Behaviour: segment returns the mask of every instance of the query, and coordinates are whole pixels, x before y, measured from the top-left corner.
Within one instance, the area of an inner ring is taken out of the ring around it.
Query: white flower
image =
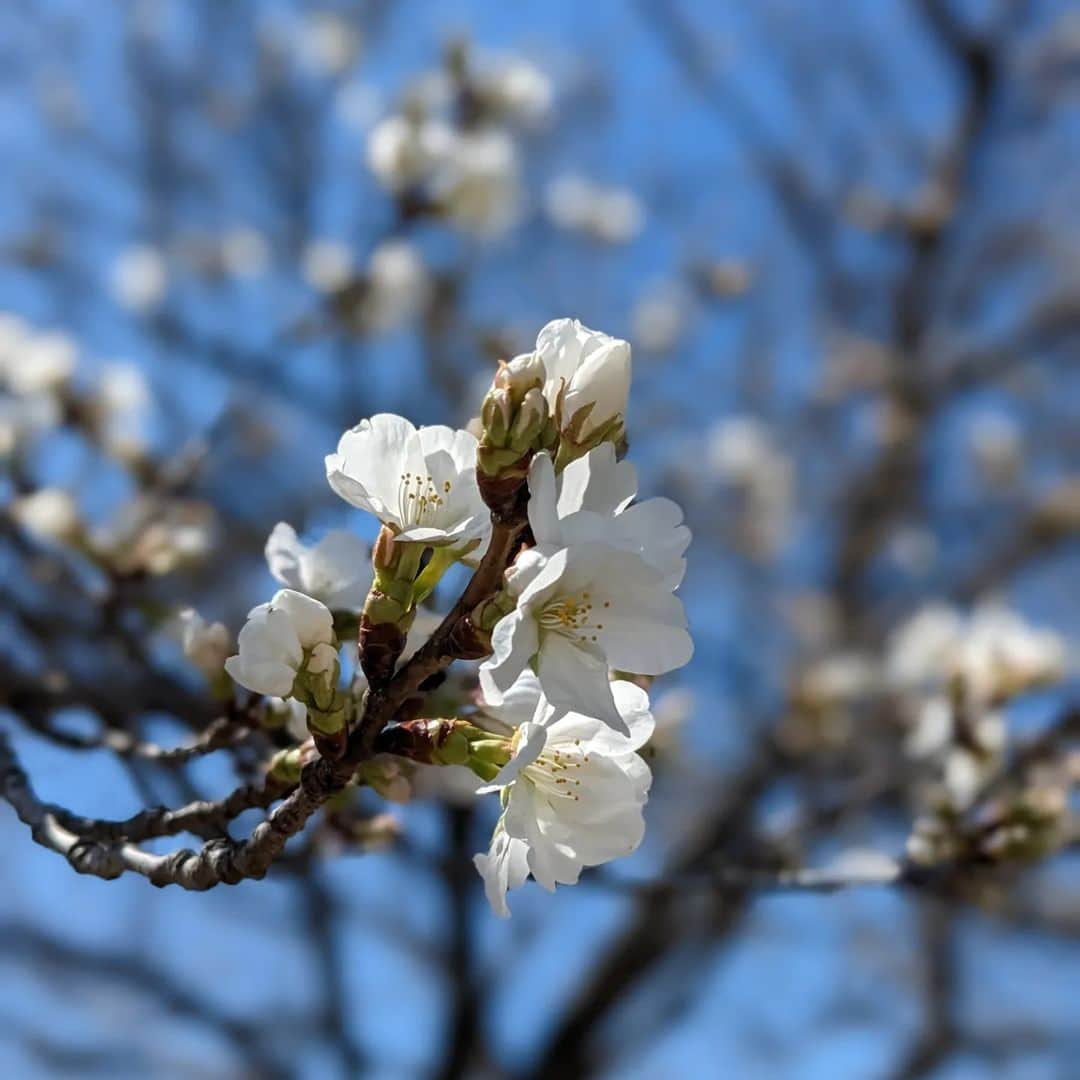
[[[1063,641],[1055,632],[1034,627],[1018,614],[999,607],[988,606],[978,609],[970,618],[967,628],[951,659],[953,673],[963,681],[969,694],[975,701],[992,704],[1032,689],[1050,684],[1062,678],[1066,668],[1066,649]]]
[[[353,260],[351,251],[345,244],[330,240],[323,239],[314,241],[307,245],[302,256],[302,271],[305,278],[312,287],[320,291],[329,293],[341,288],[349,281],[353,271]]]
[[[951,679],[959,680],[970,703],[977,705],[993,705],[1025,691],[1055,682],[1064,675],[1067,662],[1065,644],[1056,633],[1033,627],[1018,614],[996,607],[982,607],[967,617],[946,605],[931,604],[915,614],[891,636],[886,670],[892,685],[902,691],[936,690]]]
[[[454,133],[442,122],[432,120],[420,121],[401,115],[391,115],[372,128],[367,142],[367,163],[383,187],[395,192],[427,181],[438,166],[446,161],[455,143]]]
[[[488,235],[502,231],[513,223],[520,200],[519,164],[514,143],[505,132],[488,130],[463,134],[454,141],[452,153],[446,159],[434,180],[434,196],[449,219],[465,230]]]
[[[372,580],[372,573],[367,545],[358,537],[346,530],[334,530],[310,548],[302,544],[292,526],[280,521],[270,534],[265,549],[267,562],[274,578],[282,584],[320,601],[332,610],[357,610],[362,607]]]
[[[502,114],[526,125],[540,124],[550,112],[554,95],[551,82],[542,70],[530,62],[519,57],[492,57],[483,59],[475,77],[480,92],[490,107]]]
[[[370,293],[367,301],[368,323],[378,329],[386,329],[406,322],[420,311],[426,302],[430,291],[430,284],[424,263],[414,246],[403,240],[392,240],[379,245],[371,255],[368,274]]]
[[[537,454],[529,470],[529,520],[538,547],[556,549],[592,541],[603,542],[635,553],[661,574],[665,587],[672,591],[681,583],[686,567],[685,552],[692,537],[678,505],[668,498],[655,498],[633,504],[637,489],[636,471],[631,463],[617,461],[613,444],[606,442],[567,465],[560,477],[556,478],[553,464],[548,454]]]
[[[392,414],[378,414],[343,434],[336,453],[326,457],[327,478],[332,489],[347,502],[369,512],[395,531],[397,540],[460,549],[485,540],[490,528],[490,517],[480,495],[475,475],[477,440],[472,434],[442,426],[415,428],[408,420]]]
[[[232,647],[231,637],[223,622],[207,623],[195,609],[188,608],[180,611],[181,640],[184,653],[188,660],[209,679],[216,679],[224,667]]]
[[[290,697],[297,675],[304,669],[316,674],[330,670],[335,656],[332,613],[322,603],[293,590],[286,589],[278,592],[271,601],[253,608],[238,637],[238,654],[227,659],[225,669],[237,683],[255,692],[278,697]]]
[[[29,533],[42,539],[62,542],[70,542],[77,539],[82,533],[82,519],[74,498],[67,492],[58,488],[43,488],[18,498],[11,505],[11,516]]]
[[[631,349],[627,342],[585,327],[577,319],[559,319],[548,323],[539,334],[536,347],[546,369],[545,395],[553,412],[562,395],[562,425],[565,430],[581,412],[576,439],[582,443],[596,430],[614,419],[625,416],[631,381]]]
[[[108,451],[122,460],[137,458],[145,449],[147,440],[148,412],[153,397],[146,377],[137,364],[114,362],[104,365],[100,373],[96,390],[90,402],[103,444]]]
[[[484,880],[486,896],[497,913],[507,917],[506,890],[519,887],[530,874],[545,888],[552,892],[557,884],[576,884],[583,866],[594,866],[634,852],[644,835],[643,809],[651,782],[651,771],[636,752],[646,743],[655,728],[646,692],[625,680],[611,684],[614,698],[628,734],[619,735],[597,719],[573,711],[545,727],[529,722],[529,717],[544,710],[539,680],[527,671],[504,697],[502,705],[488,709],[497,719],[515,726],[511,760],[484,791],[500,790],[504,809],[493,835],[489,853],[475,856],[474,863]]]
[[[633,239],[640,231],[644,221],[644,211],[638,199],[628,190],[597,185],[575,174],[557,177],[547,188],[545,199],[548,213],[554,223],[559,227],[580,232],[606,243],[624,243]]]
[[[111,284],[114,297],[122,307],[140,313],[148,311],[158,306],[164,298],[168,283],[168,271],[165,259],[156,248],[146,245],[135,245],[122,251],[113,266]]]
[[[67,384],[74,372],[78,354],[77,346],[71,338],[61,332],[27,333],[20,338],[16,323],[9,322],[4,334],[7,340],[0,344],[0,375],[14,395],[22,397],[55,392]]]
[[[587,713],[626,733],[614,700],[608,674],[610,668],[655,676],[682,666],[691,658],[693,648],[681,602],[672,595],[660,574],[635,554],[601,543],[585,543],[548,554],[537,548],[521,553],[505,581],[518,606],[495,625],[492,638],[493,655],[479,669],[485,699],[496,707],[527,665],[534,666],[548,703],[545,723],[572,710]]]

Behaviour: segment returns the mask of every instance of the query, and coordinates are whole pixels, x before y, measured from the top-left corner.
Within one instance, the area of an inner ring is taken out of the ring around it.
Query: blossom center
[[[593,621],[594,604],[589,592],[561,596],[545,605],[539,616],[539,625],[545,629],[555,632],[584,644],[599,641],[596,632],[604,629],[603,623]],[[607,609],[610,605],[609,601],[604,601],[601,606]]]
[[[576,739],[574,746],[548,747],[528,766],[521,773],[535,789],[547,797],[565,798],[580,801],[580,796],[576,789],[581,787],[581,780],[573,773],[589,761],[589,754],[580,750],[580,739]]]
[[[398,498],[400,519],[405,528],[432,523],[446,502],[453,488],[451,480],[445,480],[440,490],[430,475],[406,472],[400,476]]]

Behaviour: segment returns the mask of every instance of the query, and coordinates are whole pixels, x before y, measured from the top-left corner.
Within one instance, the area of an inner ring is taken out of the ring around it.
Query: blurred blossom
[[[323,292],[333,292],[346,284],[352,275],[353,261],[351,250],[344,244],[330,240],[317,240],[309,244],[305,249],[302,256],[302,271],[305,278],[312,287]]]
[[[640,299],[632,314],[633,339],[639,347],[649,352],[664,353],[673,349],[684,331],[689,314],[690,298],[685,288],[674,282],[669,282],[653,289]]]
[[[398,192],[427,181],[436,168],[445,162],[454,148],[454,134],[448,126],[439,121],[417,119],[409,116],[395,114],[387,117],[371,130],[367,144],[367,162],[378,181],[391,192]]]
[[[673,757],[678,753],[683,731],[687,723],[693,715],[697,704],[694,692],[684,686],[662,692],[659,697],[653,699],[652,710],[655,723],[653,734],[649,741],[647,749],[662,757]]]
[[[233,648],[232,636],[223,623],[219,622],[208,623],[195,609],[185,608],[178,615],[183,650],[186,657],[208,680],[218,679],[224,669],[225,662]]]
[[[379,245],[371,255],[368,274],[369,286],[366,320],[367,324],[376,329],[387,329],[406,323],[422,311],[429,297],[430,282],[427,270],[416,248],[405,240],[392,240]]]
[[[149,573],[155,575],[166,575],[182,567],[202,560],[212,550],[216,525],[216,514],[210,504],[194,500],[141,495],[123,508],[112,523],[95,531],[92,543],[97,554],[111,565],[115,572],[122,574]]]
[[[826,709],[850,705],[873,694],[880,688],[880,670],[875,660],[864,653],[853,651],[845,651],[824,657],[807,667],[800,676],[796,692],[801,703],[809,707]]]
[[[454,143],[452,154],[447,158],[434,181],[434,196],[442,213],[464,230],[483,235],[490,235],[508,228],[516,218],[521,197],[519,166],[514,142],[505,132],[491,131],[462,134]]]
[[[57,425],[61,418],[60,404],[53,395],[41,393],[16,398],[0,393],[0,458],[10,457],[38,435]]]
[[[1024,463],[1024,448],[1021,430],[1014,420],[998,412],[982,412],[973,420],[968,432],[970,451],[974,462],[982,477],[988,484],[999,487],[1006,487],[1016,482],[1021,474]]]
[[[720,299],[728,299],[743,295],[752,286],[754,279],[754,272],[747,263],[736,259],[722,259],[705,263],[696,268],[696,274],[704,288],[714,297]]]
[[[886,670],[891,687],[903,691],[932,691],[957,682],[966,701],[977,706],[994,705],[1029,690],[1053,683],[1064,677],[1068,665],[1065,641],[1055,632],[1034,627],[1018,614],[997,606],[981,607],[968,617],[944,605],[928,605],[895,631],[888,642]]]
[[[938,554],[938,546],[936,538],[930,530],[912,525],[897,529],[889,541],[887,547],[887,555],[899,569],[912,576],[925,577],[933,567]]]
[[[331,11],[314,11],[302,16],[298,44],[301,59],[314,71],[331,76],[340,75],[351,66],[359,54],[362,44],[362,38],[358,28],[341,15]]]
[[[538,125],[549,117],[553,105],[554,93],[551,81],[539,67],[519,56],[480,58],[476,65],[476,73],[471,77],[477,91],[491,112],[525,125]]]
[[[737,416],[718,421],[709,432],[705,449],[705,463],[718,481],[731,489],[740,501],[737,509],[742,542],[752,551],[767,554],[782,545],[788,534],[793,506],[795,473],[793,462],[780,450],[770,429],[753,417]]]
[[[309,546],[302,544],[292,526],[280,521],[271,532],[265,548],[266,559],[272,575],[281,584],[320,601],[333,610],[358,610],[362,607],[372,580],[372,573],[368,545],[357,536],[345,530],[333,530],[316,544]]]
[[[915,722],[906,739],[905,748],[910,757],[929,761],[938,767],[938,780],[924,796],[931,802],[943,800],[955,811],[964,811],[973,804],[985,783],[998,769],[1006,743],[1007,731],[1004,719],[998,712],[983,712],[961,718],[955,706],[945,698],[940,696],[928,699],[918,711]]]
[[[262,233],[250,226],[235,226],[226,230],[221,240],[221,262],[225,273],[240,277],[252,277],[257,276],[266,270],[270,257],[269,244]]]
[[[39,332],[30,328],[16,317],[7,316],[0,330],[0,379],[14,395],[21,397],[57,391],[67,384],[75,371],[79,348],[67,334],[56,331]]]
[[[98,434],[105,449],[122,461],[135,461],[145,453],[148,436],[149,411],[152,401],[150,387],[141,368],[132,363],[113,362],[103,366],[94,389],[89,398],[89,404]]]
[[[145,313],[160,305],[165,296],[168,283],[168,273],[165,259],[156,248],[146,245],[136,245],[123,250],[114,263],[111,276],[112,295],[121,306],[137,313]]]
[[[545,203],[549,217],[559,227],[583,233],[603,242],[615,244],[628,242],[640,232],[644,222],[644,208],[633,193],[625,189],[601,186],[576,175],[567,175],[554,180],[547,188]]]
[[[83,530],[82,519],[74,498],[67,492],[58,488],[44,488],[13,500],[10,509],[11,517],[25,530],[40,539],[65,543],[75,542],[81,537]]]

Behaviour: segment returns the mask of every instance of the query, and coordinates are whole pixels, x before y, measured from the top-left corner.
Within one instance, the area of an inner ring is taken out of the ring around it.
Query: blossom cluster
[[[272,531],[265,554],[282,590],[250,612],[233,656],[221,659],[221,629],[189,618],[185,648],[199,667],[221,663],[236,683],[303,717],[320,753],[341,756],[367,696],[385,687],[419,646],[432,618],[423,611],[450,566],[483,564],[498,524],[513,520],[514,543],[494,587],[467,616],[470,642],[457,656],[480,659],[478,694],[453,717],[402,717],[391,733],[401,756],[432,765],[467,765],[482,784],[479,794],[498,793],[501,810],[488,852],[475,858],[493,908],[507,915],[505,893],[531,876],[547,888],[576,882],[582,869],[634,851],[642,839],[651,772],[638,753],[655,728],[645,682],[685,664],[693,652],[683,607],[675,593],[682,580],[690,535],[677,504],[662,498],[637,500],[637,472],[622,454],[631,368],[630,345],[565,318],[544,326],[533,349],[499,366],[474,432],[441,426],[417,427],[403,417],[378,413],[345,432],[325,463],[328,485],[342,500],[375,516],[381,528],[370,557],[360,538],[339,530],[308,548],[285,522]],[[366,762],[364,782],[401,780],[400,766]],[[355,675],[346,680],[345,646],[358,654]]]
[[[540,69],[520,57],[493,57],[482,63],[473,63],[464,46],[451,49],[444,69],[430,73],[410,89],[399,109],[388,114],[369,132],[366,161],[379,183],[396,197],[404,213],[437,216],[467,233],[487,235],[501,232],[515,221],[521,201],[521,165],[516,135],[545,121],[554,97],[551,83]]]

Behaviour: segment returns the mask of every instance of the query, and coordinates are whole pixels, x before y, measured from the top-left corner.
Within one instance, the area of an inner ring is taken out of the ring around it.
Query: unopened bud
[[[543,387],[546,379],[546,368],[543,360],[537,352],[530,352],[518,356],[509,362],[501,362],[493,381],[493,387],[507,391],[513,404],[517,405],[529,391]]]
[[[547,423],[548,417],[548,405],[541,389],[533,388],[528,391],[523,398],[510,432],[510,447],[523,452],[535,446]]]
[[[513,421],[513,405],[509,391],[502,389],[492,389],[485,397],[481,408],[482,438],[487,445],[498,447],[504,447]]]

